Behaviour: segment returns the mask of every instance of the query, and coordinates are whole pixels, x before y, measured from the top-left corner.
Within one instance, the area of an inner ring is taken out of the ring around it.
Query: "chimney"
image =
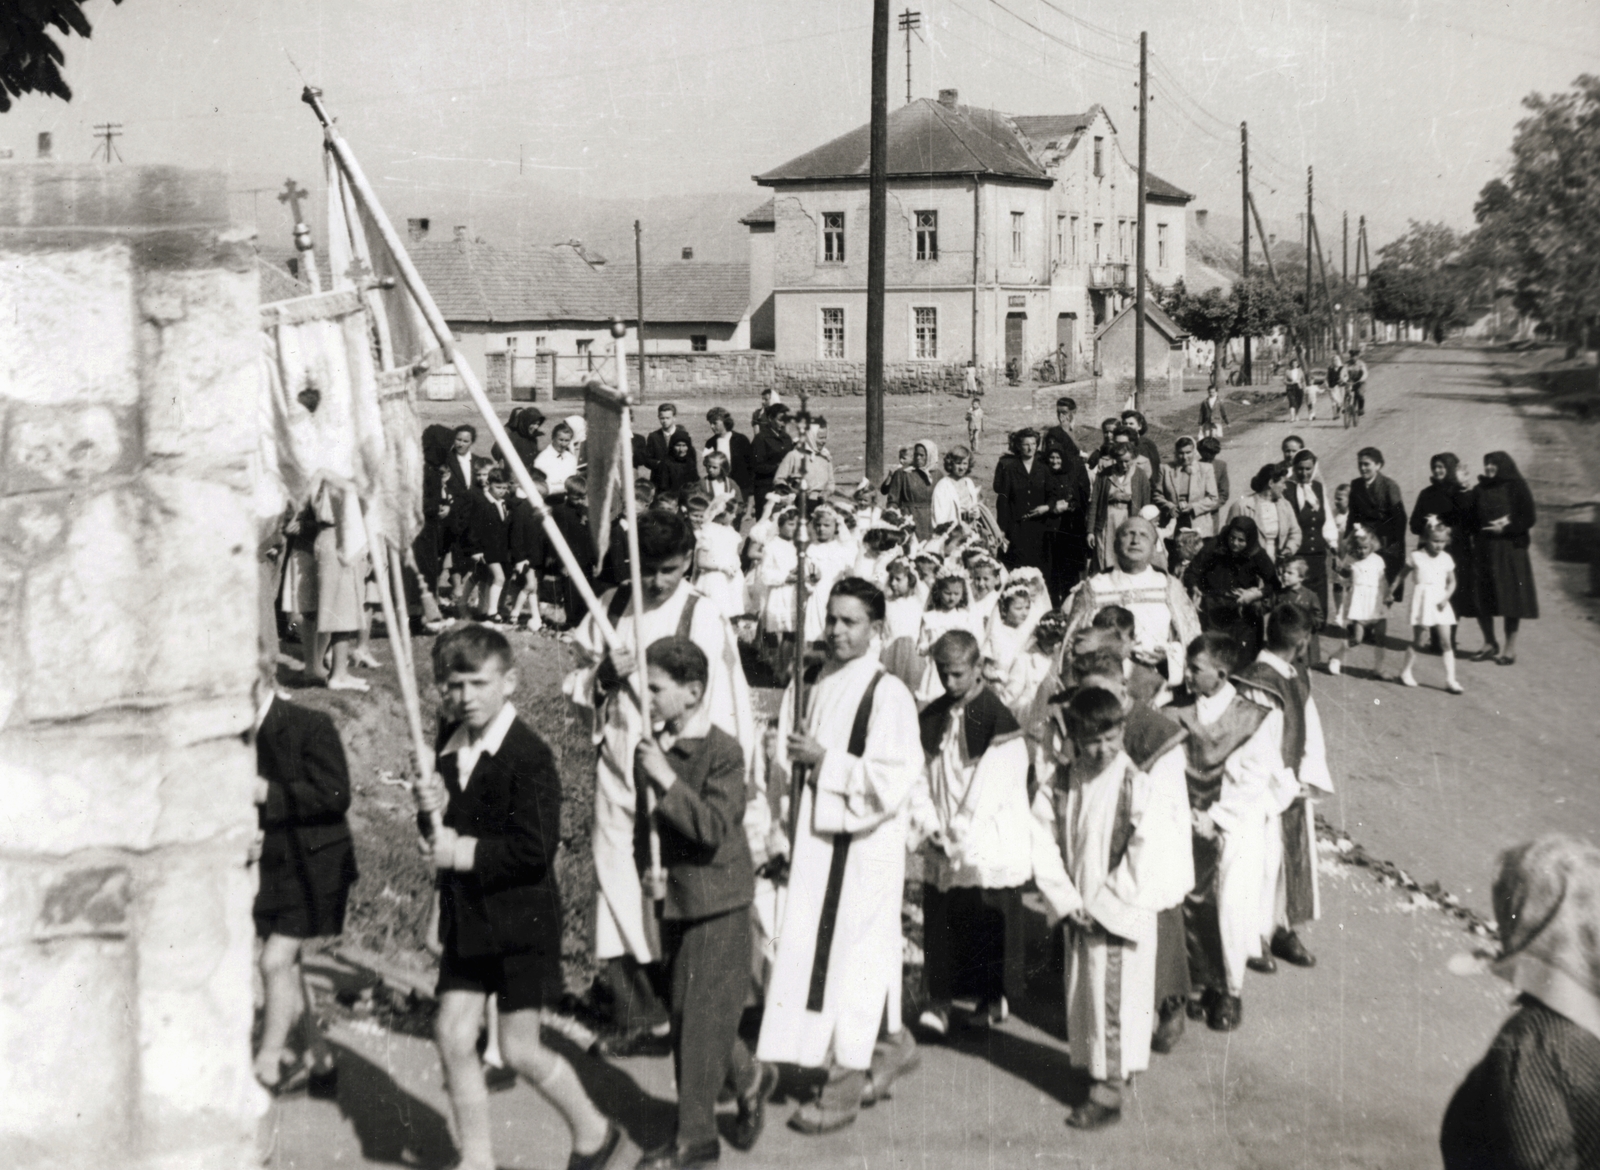
[[[407,220],[408,236],[412,242],[419,242],[427,238],[430,227],[430,217],[414,217]]]
[[[53,144],[51,132],[39,132],[37,138],[37,156],[40,161],[49,161],[52,157]]]
[[[1197,227],[1203,230],[1206,229],[1209,212],[1208,209],[1197,209],[1194,214]]]
[[[688,261],[694,259],[694,250],[692,246],[683,246],[681,253],[682,260]]]
[[[938,103],[942,106],[953,109],[958,105],[958,89],[952,88],[939,90],[938,95]]]

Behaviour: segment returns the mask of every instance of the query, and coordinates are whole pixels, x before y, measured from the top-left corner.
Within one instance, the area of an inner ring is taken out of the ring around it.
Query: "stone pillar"
[[[223,177],[168,168],[36,164],[0,168],[0,801],[0,1166],[237,1168],[248,1164],[265,1098],[250,1075],[252,888],[245,862],[255,823],[253,753],[241,739],[253,717],[250,693],[257,654],[256,534],[249,500],[260,343],[256,268],[248,234],[230,230]]]

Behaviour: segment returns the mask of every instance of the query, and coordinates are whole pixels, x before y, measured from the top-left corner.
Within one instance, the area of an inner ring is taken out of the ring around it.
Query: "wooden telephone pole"
[[[1314,333],[1312,322],[1312,276],[1313,272],[1312,237],[1313,167],[1307,166],[1307,183],[1306,208],[1304,224],[1305,252],[1304,306],[1305,312],[1305,334],[1304,339],[1306,350],[1304,361],[1308,370],[1314,363],[1312,348],[1312,340]]]
[[[1251,205],[1249,183],[1248,129],[1246,121],[1240,123],[1241,143],[1242,221],[1241,286],[1243,302],[1247,306],[1248,282],[1250,275],[1250,217]],[[1246,385],[1253,384],[1251,344],[1251,339],[1246,329],[1242,341],[1241,381]]]
[[[906,69],[906,102],[908,106],[912,101],[912,61],[911,42],[913,33],[921,27],[921,13],[908,8],[901,13],[898,20],[898,27],[905,35]]]
[[[871,483],[881,483],[883,472],[884,419],[883,378],[886,270],[888,70],[889,26],[889,0],[874,0],[872,48],[866,354],[865,388],[866,406],[866,476]]]
[[[1136,301],[1135,324],[1136,328],[1135,351],[1135,409],[1143,411],[1145,403],[1146,356],[1145,351],[1146,311],[1147,155],[1148,142],[1147,123],[1147,33],[1140,33],[1139,114],[1139,141],[1137,195],[1138,216],[1137,221],[1135,297]]]
[[[640,220],[635,220],[634,226],[636,261],[636,294],[638,357],[638,387],[635,401],[642,405],[646,390],[646,363],[644,339],[645,333],[643,264],[642,257],[642,225]],[[621,352],[619,347],[619,369],[622,361]]]

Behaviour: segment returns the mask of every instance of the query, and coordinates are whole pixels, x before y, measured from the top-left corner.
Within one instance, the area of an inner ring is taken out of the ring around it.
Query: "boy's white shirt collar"
[[[440,754],[455,754],[457,758],[459,787],[464,791],[481,756],[497,754],[517,716],[514,705],[508,700],[477,739],[473,740],[470,730],[464,722],[458,726]]]
[[[709,733],[712,723],[709,703],[702,700],[698,707],[686,718],[676,733],[664,728],[657,734],[656,738],[663,751],[668,750],[678,742],[684,739],[704,739]]]
[[[275,688],[268,688],[267,695],[258,708],[256,712],[253,727],[254,732],[258,734],[276,697]]]
[[[1199,696],[1196,701],[1196,710],[1202,724],[1214,723],[1222,715],[1237,693],[1234,685],[1225,682],[1219,690],[1209,697]]]

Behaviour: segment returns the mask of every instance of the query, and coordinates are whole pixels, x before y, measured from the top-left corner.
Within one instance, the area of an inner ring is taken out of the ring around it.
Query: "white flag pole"
[[[370,214],[405,283],[449,362],[453,365],[484,420],[485,426],[498,444],[518,484],[534,510],[577,591],[584,600],[607,647],[614,650],[621,644],[588,580],[586,569],[577,561],[469,364],[456,346],[452,332],[432,298],[349,147],[335,127],[321,99],[321,91],[307,85],[301,99],[312,108],[325,131],[326,141],[358,198]]]

